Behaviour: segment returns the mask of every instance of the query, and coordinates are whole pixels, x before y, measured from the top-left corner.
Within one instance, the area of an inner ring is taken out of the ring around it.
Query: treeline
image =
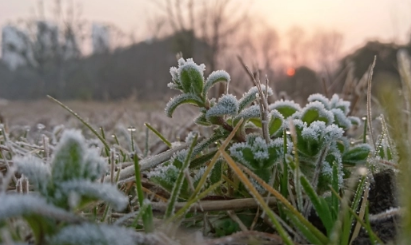
[[[0,98],[12,100],[26,100],[43,98],[47,95],[51,95],[63,100],[71,99],[96,100],[116,100],[133,96],[139,99],[155,99],[162,98],[171,92],[167,85],[170,80],[169,68],[177,65],[176,58],[178,40],[175,35],[159,40],[143,42],[122,49],[118,49],[110,53],[97,54],[82,58],[63,61],[48,62],[41,67],[21,67],[14,71],[9,70],[5,65],[0,62]],[[192,54],[196,61],[204,63],[204,58],[207,51],[207,46],[199,41],[193,41]]]
[[[204,63],[208,66],[206,57],[209,47],[205,43],[195,39],[185,43],[181,41],[181,35],[174,35],[166,38],[149,42],[143,42],[109,53],[92,55],[87,57],[59,62],[49,62],[40,69],[33,67],[21,67],[14,71],[9,70],[5,65],[0,62],[0,98],[12,100],[27,100],[44,98],[48,94],[62,100],[76,99],[89,100],[114,100],[123,99],[131,96],[141,100],[148,100],[167,99],[172,91],[166,86],[170,81],[169,67],[177,65],[176,54],[182,46],[194,58],[197,63]],[[399,84],[399,74],[397,68],[396,54],[401,47],[411,51],[410,45],[401,46],[376,42],[370,42],[352,54],[343,58],[340,63],[340,68],[332,75],[336,79],[329,84],[331,92],[340,92],[349,71],[348,66],[354,67],[352,76],[358,80],[364,75],[372,61],[374,56],[378,56],[374,74],[374,88],[378,88],[379,84]],[[296,68],[294,76],[277,75],[274,79],[270,78],[278,92],[284,91],[291,97],[305,99],[309,94],[317,92],[324,92],[323,76],[306,67]],[[232,74],[235,78],[248,79],[245,74]],[[188,48],[187,43],[192,43]],[[212,72],[208,68],[206,72]]]

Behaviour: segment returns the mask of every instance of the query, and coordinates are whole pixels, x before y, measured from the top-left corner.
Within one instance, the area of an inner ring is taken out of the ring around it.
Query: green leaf
[[[188,59],[183,65],[179,67],[179,78],[184,92],[186,93],[190,93],[194,95],[201,96],[201,95],[203,91],[204,82],[203,73],[201,67],[192,61],[192,59]]]
[[[214,167],[211,172],[210,177],[210,183],[213,184],[217,183],[218,182],[222,179],[222,172],[223,162],[221,159],[217,161]]]
[[[209,109],[206,113],[206,119],[209,120],[211,119],[209,118],[227,115],[236,115],[238,112],[238,102],[235,96],[230,94],[225,94],[218,100],[217,104]]]
[[[208,77],[204,85],[203,94],[202,94],[205,99],[207,95],[207,94],[211,87],[213,87],[216,83],[221,82],[225,82],[229,83],[230,81],[230,76],[227,72],[222,70],[218,70],[211,73]]]
[[[334,225],[334,223],[329,209],[328,204],[324,199],[318,196],[314,189],[306,178],[302,175],[300,178],[301,184],[308,197],[309,197],[313,205],[313,206],[322,222],[327,231],[328,236],[329,235]]]
[[[343,154],[342,159],[343,163],[346,164],[354,166],[354,165],[363,164],[365,163],[371,150],[371,149],[370,145],[366,144],[358,144]]]
[[[256,94],[259,93],[258,88],[255,86],[254,86],[246,93],[243,96],[239,101],[239,112],[240,112],[257,99]],[[261,85],[261,91],[262,89],[263,93],[267,93],[269,96],[273,94],[273,92],[271,88],[266,88],[265,85]]]
[[[284,118],[288,118],[289,117],[295,113],[301,110],[300,106],[293,101],[291,101],[285,100],[287,101],[280,100],[282,101],[277,101],[269,106],[269,109],[272,110],[276,110],[280,113],[281,113]]]
[[[196,124],[204,126],[210,126],[213,124],[207,120],[205,114],[200,114],[194,121]]]
[[[334,117],[333,113],[325,109],[323,104],[321,102],[315,101],[311,102],[302,110],[301,115],[301,120],[309,125],[313,122],[316,121],[322,121],[326,123],[328,125],[332,124],[334,121]]]
[[[182,104],[192,104],[202,107],[203,105],[202,99],[197,96],[192,94],[181,94],[173,98],[168,102],[166,106],[165,111],[168,117],[172,117],[172,115],[175,109]]]
[[[284,123],[284,118],[277,110],[273,110],[272,112],[271,110],[271,119],[268,126],[269,126],[269,134],[272,136],[276,136],[283,131]]]

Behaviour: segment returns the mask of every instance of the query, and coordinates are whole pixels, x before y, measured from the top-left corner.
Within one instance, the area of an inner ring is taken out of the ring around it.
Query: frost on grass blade
[[[349,101],[345,101],[339,98],[340,97],[336,94],[334,94],[331,99],[330,102],[331,108],[337,108],[343,111],[343,112],[347,116],[350,111],[350,103]]]
[[[179,61],[178,75],[179,79],[180,82],[184,92],[187,93],[191,93],[198,96],[201,96],[203,89],[204,83],[204,79],[203,74],[205,67],[202,63],[202,65],[198,65],[192,60],[194,59],[187,59],[187,61],[185,61],[181,58]]]
[[[341,109],[337,108],[333,109],[331,109],[331,111],[334,115],[334,124],[335,124],[344,129],[348,129],[352,126],[351,122],[344,113]]]
[[[255,86],[253,86],[248,92],[243,95],[243,96],[239,101],[239,110],[240,112],[254,101],[256,100],[257,96],[256,94],[259,93],[258,88]],[[261,90],[269,96],[271,96],[273,93],[272,89],[269,86],[267,89],[265,85],[261,85]]]
[[[276,101],[276,102],[270,105],[269,104],[269,109],[272,110],[276,110],[283,115],[284,118],[287,118],[291,116],[295,113],[301,110],[301,109],[300,105],[299,105],[293,101],[283,100],[279,100],[281,101]]]
[[[60,190],[68,196],[73,192],[81,197],[86,197],[84,198],[90,199],[101,200],[109,203],[115,210],[120,211],[126,207],[128,203],[128,198],[113,185],[108,183],[99,183],[87,181],[68,181],[59,184]]]
[[[301,120],[307,123],[308,125],[315,121],[322,121],[324,122],[328,125],[333,123],[334,121],[334,117],[333,113],[327,110],[322,103],[318,101],[314,101],[305,106],[301,113]]]
[[[309,96],[307,100],[309,101],[307,102],[312,102],[317,101],[322,103],[326,109],[331,109],[329,100],[323,95],[318,93],[314,94],[313,94]]]
[[[206,117],[208,121],[211,117],[214,117],[226,115],[235,115],[238,113],[238,109],[239,107],[238,102],[235,96],[231,94],[227,94],[222,96],[214,107],[212,107],[207,111],[206,116]]]
[[[165,111],[168,117],[172,117],[172,115],[174,111],[179,105],[184,104],[192,104],[196,105],[200,107],[203,106],[203,102],[202,101],[198,96],[191,94],[181,94],[171,99],[170,100],[167,104],[165,108]]]
[[[61,230],[59,233],[53,236],[48,239],[49,244],[63,244],[67,245],[90,244],[103,245],[107,244],[114,245],[127,245],[142,244],[148,241],[143,240],[144,235],[139,235],[131,229],[129,229],[117,226],[101,225],[86,223],[79,225],[70,225],[63,228]]]
[[[29,180],[29,181],[35,185],[36,190],[43,194],[47,194],[47,187],[51,173],[50,172],[50,168],[48,165],[44,164],[42,160],[36,157],[29,155],[23,157],[19,156],[14,157],[13,160],[14,164],[17,168],[18,172],[25,175]]]
[[[229,74],[225,71],[223,70],[219,70],[211,73],[208,77],[204,85],[203,94],[204,99],[206,97],[209,90],[212,87],[217,83],[220,82],[227,82],[227,88],[229,85],[230,79],[231,79]]]

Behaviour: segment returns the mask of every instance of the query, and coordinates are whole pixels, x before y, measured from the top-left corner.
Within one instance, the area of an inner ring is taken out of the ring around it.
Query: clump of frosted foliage
[[[18,172],[22,173],[28,178],[30,182],[35,184],[36,190],[48,201],[59,207],[66,209],[74,208],[76,204],[94,200],[101,200],[106,201],[118,210],[122,209],[127,205],[128,201],[127,197],[114,186],[94,182],[105,175],[107,168],[107,163],[105,159],[101,157],[97,149],[89,146],[80,131],[76,130],[65,130],[59,142],[55,148],[54,153],[52,157],[51,164],[46,164],[40,159],[29,155],[13,157],[13,160],[16,164]]]
[[[208,110],[206,114],[206,118],[209,119],[212,117],[226,115],[234,115],[238,113],[239,107],[238,101],[234,95],[229,94],[227,95],[223,95],[219,100],[216,105],[212,107]]]

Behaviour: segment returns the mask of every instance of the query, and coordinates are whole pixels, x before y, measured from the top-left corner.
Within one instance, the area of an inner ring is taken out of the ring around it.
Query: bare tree
[[[185,57],[191,57],[193,53],[195,39],[199,39],[208,45],[205,57],[207,63],[211,71],[215,70],[221,65],[218,63],[224,60],[223,53],[227,51],[228,47],[234,43],[234,38],[239,31],[249,23],[248,14],[250,1],[242,1],[239,8],[239,1],[229,0],[159,0],[154,1],[163,12],[159,18],[169,25],[170,30],[176,35],[178,46]],[[221,86],[218,90],[218,94],[222,94],[225,89]]]

